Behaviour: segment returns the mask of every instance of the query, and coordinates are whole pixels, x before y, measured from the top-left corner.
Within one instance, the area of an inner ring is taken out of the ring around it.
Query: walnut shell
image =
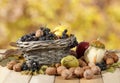
[[[62,65],[60,63],[56,63],[55,66],[56,68]]]
[[[85,69],[83,76],[84,74],[84,78],[88,79],[92,79],[94,75],[91,69],[87,69],[86,71]]]
[[[67,69],[66,69],[62,71],[61,76],[65,79],[69,79],[73,77],[73,75],[71,71]]]
[[[55,67],[48,67],[45,72],[45,73],[49,75],[53,75],[57,74],[57,71]]]
[[[83,67],[84,71],[88,69],[92,69],[91,68],[90,66],[85,66]]]
[[[57,73],[59,76],[62,72],[62,71],[66,69],[66,67],[64,66],[59,66],[57,69]]]
[[[18,61],[13,61],[15,60],[11,61],[8,63],[7,64],[7,68],[11,70],[13,70],[13,66],[18,63],[16,62]]]
[[[74,72],[77,77],[83,77],[84,69],[79,67],[77,67]]]
[[[87,64],[87,63],[81,59],[78,59],[79,63],[79,66],[83,67],[88,65]]]
[[[20,63],[18,63],[14,65],[13,68],[14,71],[19,72],[21,71],[21,68],[22,64]]]
[[[99,75],[101,71],[101,69],[97,66],[92,66],[91,69],[93,71],[94,75]]]

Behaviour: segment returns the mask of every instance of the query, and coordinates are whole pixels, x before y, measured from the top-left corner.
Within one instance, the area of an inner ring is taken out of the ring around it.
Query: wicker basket
[[[76,37],[74,36],[72,36],[66,39],[51,40],[41,41],[35,41],[25,42],[21,42],[20,39],[17,41],[17,46],[23,51],[24,55],[23,55],[26,60],[27,63],[29,63],[33,60],[38,62],[40,66],[41,65],[46,64],[51,64],[60,62],[61,58],[62,58],[69,54],[69,51],[72,47],[73,49],[74,44],[77,43]]]

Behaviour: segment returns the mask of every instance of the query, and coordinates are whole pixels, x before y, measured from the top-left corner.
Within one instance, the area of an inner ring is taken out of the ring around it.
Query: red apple
[[[89,42],[83,42],[85,41],[81,42],[80,42],[77,47],[76,49],[77,57],[78,58],[82,57],[83,55],[84,57],[84,53],[89,46]]]

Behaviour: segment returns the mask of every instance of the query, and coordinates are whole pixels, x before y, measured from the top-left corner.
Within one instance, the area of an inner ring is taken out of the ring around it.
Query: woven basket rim
[[[34,41],[24,42],[20,41],[20,39],[16,42],[17,46],[24,50],[30,50],[43,49],[51,49],[56,48],[54,49],[61,48],[68,48],[69,46],[70,45],[74,43],[76,41],[76,37],[74,36],[70,36],[69,38],[63,39],[52,40],[40,41]]]

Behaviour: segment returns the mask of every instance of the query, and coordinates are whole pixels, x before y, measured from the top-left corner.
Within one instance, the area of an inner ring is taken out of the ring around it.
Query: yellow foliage
[[[91,41],[100,37],[103,42],[105,42],[107,48],[110,49],[120,49],[120,45],[118,44],[120,41],[120,4],[119,0],[1,0],[0,3],[0,48],[8,48],[9,44],[9,42],[14,41],[16,41],[18,38],[27,33],[33,32],[41,25],[46,25],[50,28],[53,29],[60,24],[65,25],[66,25],[71,28],[66,28],[71,31],[73,32],[71,33],[76,35],[79,42],[83,40],[87,41]]]

